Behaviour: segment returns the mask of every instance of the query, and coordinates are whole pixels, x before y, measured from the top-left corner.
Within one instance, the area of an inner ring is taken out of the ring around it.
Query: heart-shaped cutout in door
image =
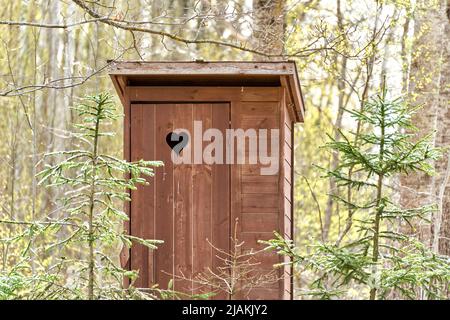
[[[166,141],[170,148],[178,155],[179,155],[182,150],[186,147],[189,141],[189,135],[185,132],[176,133],[174,132],[169,132],[166,137]]]

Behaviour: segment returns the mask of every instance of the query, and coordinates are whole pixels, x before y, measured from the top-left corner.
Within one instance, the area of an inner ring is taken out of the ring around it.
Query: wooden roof
[[[146,61],[116,61],[111,63],[109,73],[120,97],[123,102],[125,86],[249,86],[258,87],[281,86],[286,88],[288,93],[288,102],[294,109],[298,121],[303,121],[304,115],[304,104],[300,84],[297,73],[295,61],[271,61],[255,62],[233,61],[208,62],[204,61],[175,61],[170,62]]]

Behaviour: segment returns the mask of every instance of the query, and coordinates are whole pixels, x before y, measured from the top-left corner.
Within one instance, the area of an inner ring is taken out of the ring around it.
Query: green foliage
[[[322,234],[321,227],[318,221],[318,215],[321,214],[320,209],[326,206],[328,181],[325,179],[320,179],[322,173],[310,164],[313,163],[321,167],[328,167],[330,163],[330,156],[326,149],[320,148],[321,144],[326,142],[327,136],[323,133],[333,129],[331,121],[332,114],[330,109],[319,110],[318,108],[311,107],[306,114],[305,122],[296,127],[294,140],[297,144],[294,148],[295,156],[295,179],[294,200],[295,215],[300,219],[295,219],[296,235],[295,242],[299,247],[304,248],[310,243],[313,236]],[[334,237],[337,231],[332,229],[330,232]],[[310,106],[314,102],[310,101]]]
[[[300,253],[293,243],[284,239],[277,233],[275,239],[267,242],[268,247],[293,258],[293,262],[318,275],[305,294],[324,299],[341,296],[353,285],[361,286],[370,291],[370,299],[383,299],[394,293],[403,298],[412,299],[418,296],[419,291],[431,299],[444,298],[450,282],[450,262],[447,257],[436,254],[411,235],[403,233],[399,226],[403,220],[411,225],[418,221],[426,221],[436,207],[432,205],[415,208],[400,208],[390,197],[390,191],[386,187],[389,177],[419,171],[433,174],[432,162],[440,157],[440,150],[433,147],[429,136],[415,141],[413,135],[404,133],[404,129],[415,130],[410,118],[418,108],[411,108],[399,99],[389,101],[384,90],[381,94],[373,98],[358,111],[348,111],[356,121],[360,123],[362,130],[358,132],[340,132],[341,139],[337,140],[330,136],[330,140],[325,147],[339,153],[340,162],[336,170],[327,170],[325,176],[334,178],[340,187],[344,187],[351,191],[366,192],[373,195],[371,199],[354,196],[349,192],[347,198],[337,194],[333,198],[348,210],[347,224],[335,243],[320,242],[310,248],[310,254]],[[358,236],[349,237],[350,232]]]
[[[141,161],[129,162],[100,152],[104,140],[114,134],[106,130],[117,117],[115,107],[109,94],[101,94],[88,97],[75,109],[82,121],[74,127],[78,130],[74,135],[76,149],[46,154],[46,158],[50,157],[59,161],[55,164],[49,165],[37,175],[40,179],[39,184],[44,184],[49,188],[62,188],[66,191],[61,201],[62,207],[57,214],[53,213],[47,216],[43,221],[21,222],[26,227],[21,235],[4,240],[13,242],[24,237],[29,238],[29,245],[22,253],[24,260],[22,267],[16,266],[8,273],[0,275],[5,279],[0,290],[0,297],[16,297],[55,299],[100,299],[151,298],[152,296],[138,291],[131,285],[124,289],[123,284],[127,278],[132,282],[137,278],[137,272],[121,269],[116,258],[110,256],[111,248],[115,253],[123,245],[129,248],[134,242],[154,250],[160,241],[143,239],[125,234],[122,230],[123,221],[128,220],[126,213],[122,211],[123,201],[131,201],[128,191],[136,189],[138,184],[147,184],[145,177],[153,177],[153,167],[163,165],[158,161]],[[35,255],[46,255],[59,258],[49,266],[39,266],[37,270],[29,266],[31,252]],[[43,235],[54,240],[36,244],[36,238]]]

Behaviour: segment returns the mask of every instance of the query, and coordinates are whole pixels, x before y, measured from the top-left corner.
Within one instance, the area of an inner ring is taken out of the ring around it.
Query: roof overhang
[[[154,61],[115,61],[110,64],[109,73],[121,100],[125,104],[125,86],[241,86],[266,87],[280,86],[286,88],[288,104],[293,109],[297,122],[303,122],[304,116],[304,104],[295,61],[266,61],[262,62],[226,61],[215,62],[193,61],[158,62]]]

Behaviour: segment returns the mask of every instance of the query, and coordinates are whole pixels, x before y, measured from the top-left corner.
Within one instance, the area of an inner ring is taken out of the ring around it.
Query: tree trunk
[[[340,69],[339,72],[339,77],[337,82],[338,96],[338,109],[336,119],[334,125],[334,138],[337,142],[340,138],[339,129],[341,131],[344,114],[344,109],[345,99],[347,96],[345,91],[346,87],[347,62],[347,58],[344,54],[340,59],[336,55],[335,62],[336,68]],[[329,193],[326,204],[322,234],[322,241],[326,242],[328,240],[331,226],[332,219],[333,215],[338,216],[339,214],[337,204],[334,200],[333,195],[338,195],[338,189],[334,177],[329,177]],[[337,2],[337,12],[336,10],[337,23],[339,34],[345,38],[344,22],[342,12],[341,1],[339,0]],[[339,164],[339,155],[337,152],[333,152],[330,166],[331,170],[336,170]]]
[[[411,60],[409,83],[409,99],[412,104],[425,106],[413,117],[413,122],[419,129],[419,136],[423,136],[426,132],[435,131],[433,138],[436,146],[442,146],[450,144],[450,135],[447,128],[450,124],[450,112],[449,105],[450,93],[449,82],[450,76],[449,47],[450,43],[449,8],[449,0],[442,0],[434,6],[423,0],[418,2],[415,18],[414,33],[414,41]],[[418,232],[422,240],[432,248],[445,254],[449,254],[450,243],[448,239],[450,232],[450,191],[448,179],[445,179],[447,168],[447,155],[435,163],[436,175],[431,177],[424,174],[415,174],[401,178],[401,204],[406,207],[414,207],[430,203],[442,203],[441,209],[436,212],[433,217],[431,228],[426,224],[414,226],[418,229],[410,232]]]
[[[285,1],[283,0],[254,0],[253,8],[254,12],[253,35],[253,48],[268,55],[276,55],[280,56],[285,52],[284,43],[285,21],[284,9]],[[255,56],[255,59],[260,60],[272,59],[277,60],[281,58],[275,57]]]
[[[450,0],[447,0],[447,4],[442,3],[441,16],[443,20],[443,32],[441,40],[443,46],[442,51],[442,63],[438,104],[437,122],[436,145],[444,147],[450,145],[450,51]],[[436,170],[438,174],[436,181],[437,182],[438,206],[439,211],[436,213],[433,234],[433,245],[435,250],[443,254],[450,256],[450,181],[449,177],[450,173],[450,153],[448,151],[444,157],[436,163]]]

